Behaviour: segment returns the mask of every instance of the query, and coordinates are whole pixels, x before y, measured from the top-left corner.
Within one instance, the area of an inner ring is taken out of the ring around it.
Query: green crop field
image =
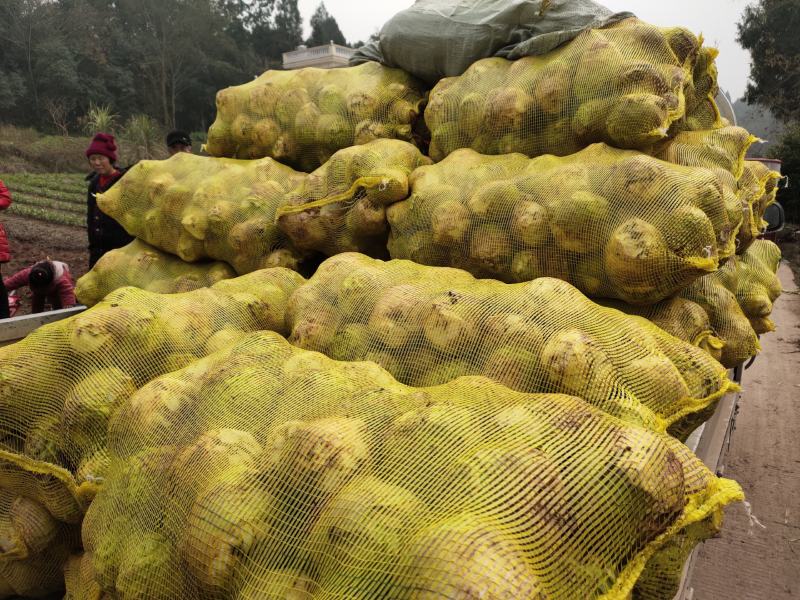
[[[8,213],[60,224],[80,226],[85,226],[86,200],[86,188],[85,175],[80,173],[55,173],[51,174],[33,173],[0,174],[0,178],[10,190],[13,201]]]

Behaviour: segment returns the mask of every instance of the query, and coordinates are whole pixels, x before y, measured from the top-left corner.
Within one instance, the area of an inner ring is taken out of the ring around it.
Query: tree
[[[770,148],[769,153],[771,157],[780,159],[782,163],[782,173],[788,176],[790,185],[780,190],[778,196],[778,200],[785,209],[787,220],[794,223],[800,223],[800,187],[797,183],[800,178],[800,123],[795,123],[787,132],[778,144]]]
[[[263,67],[279,67],[282,63],[282,53],[293,50],[302,42],[302,20],[296,0],[277,0],[269,19],[255,26],[253,30],[253,45],[256,53],[262,58]]]
[[[316,46],[331,43],[346,45],[346,41],[334,17],[326,9],[324,2],[321,2],[315,11],[310,20],[312,30],[310,36],[306,42],[308,46]]]
[[[747,7],[738,26],[738,40],[743,47],[750,51],[752,59],[750,78],[745,96],[749,103],[759,103],[770,108],[777,117],[787,121],[800,120],[800,38],[797,34],[800,29],[800,4],[795,0],[760,0],[755,4]]]

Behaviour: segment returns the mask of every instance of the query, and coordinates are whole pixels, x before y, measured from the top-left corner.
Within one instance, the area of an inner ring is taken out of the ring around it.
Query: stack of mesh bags
[[[774,303],[782,292],[782,287],[777,275],[777,271],[781,256],[780,248],[772,242],[767,240],[755,240],[746,251],[736,258],[737,270],[735,284],[735,294],[744,314],[749,320],[756,333],[762,334],[774,331],[776,327],[770,318]]]
[[[567,393],[581,397],[615,416],[683,437],[691,431],[695,414],[704,412],[732,387],[723,368],[702,350],[671,336],[644,320],[598,306],[565,281],[543,277],[528,283],[506,284],[492,280],[478,280],[460,269],[428,267],[400,259],[384,262],[356,254],[342,254],[325,261],[310,280],[290,297],[286,316],[291,342],[307,349],[322,352],[338,360],[370,360],[383,366],[403,383],[418,386],[437,385],[463,375],[483,375],[519,391]]]
[[[481,377],[461,378],[444,385],[420,389],[400,384],[388,373],[370,362],[339,362],[289,345],[277,334],[260,333],[141,388],[114,416],[110,431],[111,464],[106,484],[90,507],[83,527],[84,554],[71,560],[67,575],[69,598],[91,593],[128,598],[628,598],[645,568],[674,537],[692,534],[692,524],[720,518],[723,505],[742,496],[737,484],[715,477],[678,441],[606,415],[577,397],[516,392]],[[662,589],[657,597],[667,598],[672,590]]]
[[[248,159],[270,157],[303,171],[310,172],[329,160],[336,151],[378,139],[396,139],[413,142],[426,91],[423,84],[401,70],[388,68],[376,63],[368,63],[355,67],[332,69],[305,68],[291,71],[268,71],[253,81],[219,91],[216,98],[217,116],[209,131],[205,149],[211,156]]]
[[[16,594],[37,597],[63,588],[62,566],[68,554],[80,546],[78,530],[82,516],[103,481],[108,464],[107,435],[111,416],[140,388],[156,377],[183,367],[231,343],[248,332],[265,329],[284,331],[284,311],[290,294],[303,281],[300,275],[285,269],[272,269],[217,283],[213,287],[180,294],[162,295],[130,287],[117,290],[92,308],[76,316],[42,327],[20,342],[0,349],[0,542],[0,582]]]
[[[210,286],[219,281],[235,277],[236,273],[228,264],[220,261],[197,263],[188,263],[173,255],[163,252],[139,239],[136,239],[128,245],[108,252],[102,256],[92,269],[77,281],[75,291],[77,299],[84,305],[90,307],[95,305],[111,292],[119,288],[130,286],[153,292],[165,294],[186,292]]]
[[[298,172],[270,158],[248,160],[202,157],[181,153],[166,161],[143,161],[134,166],[117,185],[98,197],[98,204],[103,211],[119,221],[129,233],[148,244],[188,262],[223,261],[241,275],[263,268],[285,267],[300,271],[312,268],[319,249],[359,250],[385,253],[388,229],[385,206],[407,196],[409,175],[416,167],[430,162],[414,145],[399,140],[379,139],[336,152],[326,163],[310,174]],[[143,281],[123,273],[123,268],[112,267],[118,276],[137,286]],[[288,214],[296,203],[307,203],[300,216]],[[342,209],[356,200],[360,200],[356,211]],[[106,265],[98,265],[97,271],[107,270]],[[279,214],[281,218],[280,228],[275,220]]]
[[[545,154],[569,155],[592,143],[601,142],[620,148],[646,150],[673,133],[686,128],[710,128],[722,125],[711,94],[716,85],[715,50],[701,50],[702,41],[684,28],[659,28],[634,19],[627,19],[604,28],[586,30],[570,42],[544,55],[527,57],[512,61],[497,57],[478,60],[461,76],[442,79],[431,92],[424,118],[431,132],[430,156],[437,162],[458,148],[470,148],[485,154],[523,153],[529,156]],[[699,115],[707,104],[714,107],[715,119],[707,119]]]

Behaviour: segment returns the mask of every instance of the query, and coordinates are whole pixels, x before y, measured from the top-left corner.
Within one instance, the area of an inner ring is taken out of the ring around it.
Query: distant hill
[[[745,128],[758,137],[767,141],[766,142],[753,144],[748,152],[748,156],[755,157],[765,157],[769,147],[779,141],[785,130],[785,125],[773,116],[770,111],[761,105],[747,103],[742,99],[736,101],[733,105],[738,125]]]

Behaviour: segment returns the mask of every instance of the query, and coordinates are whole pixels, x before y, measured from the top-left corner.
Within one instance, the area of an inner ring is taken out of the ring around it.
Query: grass
[[[54,223],[85,227],[86,185],[83,174],[63,173],[44,174],[40,173],[13,173],[9,174],[0,174],[0,178],[11,191],[13,202],[8,211],[9,213]]]

